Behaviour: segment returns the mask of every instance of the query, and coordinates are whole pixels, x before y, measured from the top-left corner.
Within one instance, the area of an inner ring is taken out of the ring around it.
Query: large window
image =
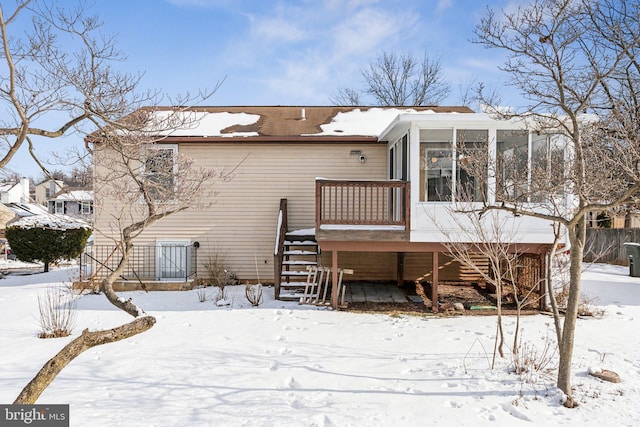
[[[497,201],[526,201],[526,194],[528,191],[529,169],[528,165],[529,157],[528,132],[521,130],[497,130],[497,177]]]
[[[155,146],[147,150],[145,164],[145,182],[146,190],[153,200],[171,200],[175,189],[175,175],[177,146],[172,145],[170,146]]]
[[[486,201],[488,153],[488,130],[457,130],[457,151],[456,196],[456,201],[467,201],[471,202]]]
[[[531,172],[532,202],[543,202],[551,194],[563,194],[564,190],[563,186],[564,182],[564,158],[565,146],[562,136],[555,134],[532,135]]]
[[[452,137],[454,133],[452,129],[424,129],[420,131],[420,146],[421,154],[420,177],[421,186],[420,189],[420,201],[451,201],[452,191],[453,165]]]
[[[486,175],[488,130],[457,130],[456,135],[455,156],[458,160],[454,163],[453,129],[422,129],[420,133],[421,149],[421,190],[420,196],[422,201],[451,201],[455,182],[455,197],[457,201],[481,201],[486,200]]]
[[[493,133],[485,129],[420,129],[420,200],[432,202],[488,202],[489,168],[495,158],[495,199],[499,202],[540,202],[548,198],[548,194],[563,194],[563,178],[565,147],[562,136],[554,134],[529,134],[528,130],[517,129],[497,130]],[[494,147],[489,142],[490,136],[495,139],[495,153],[489,153],[489,147]]]
[[[520,130],[497,130],[497,200],[515,202],[541,202],[546,200],[549,194],[563,194],[563,184],[564,156],[565,147],[559,134],[531,134],[531,146],[529,146],[529,132]]]

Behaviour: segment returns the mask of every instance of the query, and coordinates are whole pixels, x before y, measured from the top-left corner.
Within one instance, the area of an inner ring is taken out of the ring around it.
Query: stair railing
[[[281,199],[278,216],[277,229],[274,253],[274,296],[276,300],[279,299],[280,288],[282,269],[282,265],[284,257],[285,240],[288,229],[287,199]]]

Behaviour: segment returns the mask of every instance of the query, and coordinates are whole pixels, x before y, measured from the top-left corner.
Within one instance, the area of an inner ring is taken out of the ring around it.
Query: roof
[[[14,212],[17,217],[23,217],[44,214],[48,213],[47,209],[41,205],[36,203],[5,203],[4,205],[9,209]]]
[[[48,200],[53,200],[78,201],[92,201],[94,197],[92,196],[94,195],[93,191],[87,190],[67,190],[63,189],[52,196]]]
[[[58,187],[62,187],[64,184],[63,180],[48,179],[48,178],[40,182],[41,183],[36,184],[36,188],[37,187],[47,184],[45,185],[49,185],[52,181]]]
[[[10,190],[18,185],[17,183],[0,183],[0,192],[5,192]]]
[[[3,204],[15,214],[15,218],[9,221],[6,225],[17,226],[23,228],[33,228],[37,227],[63,230],[79,228],[92,228],[87,222],[64,215],[54,214],[50,213],[41,205],[33,203],[7,203]]]
[[[393,120],[401,114],[433,115],[439,113],[454,113],[467,114],[475,112],[467,107],[457,106],[448,107],[440,106],[400,107],[318,106],[220,106],[218,107],[188,107],[177,112],[176,107],[145,107],[132,115],[145,111],[155,113],[157,118],[166,118],[175,113],[187,119],[189,124],[180,128],[156,133],[165,137],[164,141],[191,139],[212,140],[229,138],[267,141],[308,140],[339,140],[359,138],[370,140],[376,140]],[[95,133],[87,139],[95,139]]]

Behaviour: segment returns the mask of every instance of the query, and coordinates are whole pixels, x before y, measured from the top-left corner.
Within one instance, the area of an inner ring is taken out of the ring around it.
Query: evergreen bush
[[[73,228],[64,230],[41,227],[25,228],[18,226],[9,226],[6,230],[6,237],[17,259],[27,262],[40,262],[44,263],[44,272],[49,271],[49,264],[63,259],[69,260],[80,256],[92,231],[90,228]]]

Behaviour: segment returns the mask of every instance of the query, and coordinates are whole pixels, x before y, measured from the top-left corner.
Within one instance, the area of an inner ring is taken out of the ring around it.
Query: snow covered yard
[[[636,426],[640,419],[640,279],[628,277],[628,268],[595,264],[584,276],[583,291],[595,296],[607,314],[601,319],[579,319],[573,366],[573,381],[580,407],[571,411],[561,406],[559,391],[553,386],[555,375],[540,375],[533,384],[510,372],[510,359],[500,359],[494,371],[490,368],[496,317],[420,317],[338,312],[272,300],[272,289],[265,289],[266,302],[256,309],[249,306],[242,287],[231,288],[232,307],[218,307],[210,300],[200,303],[195,292],[125,292],[159,321],[151,330],[128,340],[91,349],[72,362],[43,394],[37,403],[70,403],[72,426],[189,426],[212,425],[241,426],[416,426],[420,425],[503,426],[553,425],[558,426]],[[72,338],[38,340],[37,294],[53,283],[68,281],[74,269],[27,276],[9,276],[0,281],[0,403],[10,403],[43,363]],[[103,295],[86,295],[78,298],[79,313],[74,337],[84,329],[108,328],[127,322],[131,318],[109,305]],[[523,317],[523,339],[542,350],[546,336],[553,337],[552,319],[545,314]],[[600,367],[620,373],[622,383],[606,383],[586,374],[589,368]],[[506,329],[511,332],[515,318],[505,319]]]

